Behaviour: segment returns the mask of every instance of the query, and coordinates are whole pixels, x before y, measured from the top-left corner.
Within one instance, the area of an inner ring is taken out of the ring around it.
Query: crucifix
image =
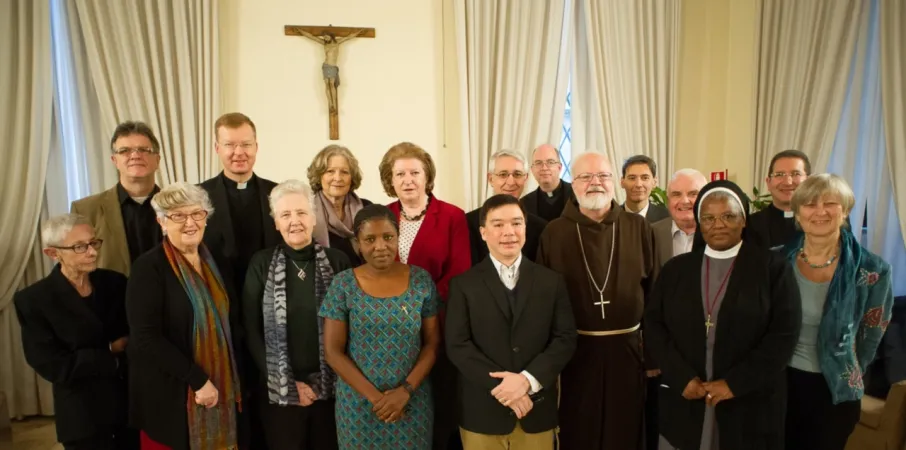
[[[358,28],[326,26],[304,26],[286,25],[284,31],[286,36],[303,36],[324,46],[325,58],[322,64],[322,76],[324,80],[328,101],[330,140],[339,140],[338,108],[338,88],[340,84],[338,61],[339,46],[343,43],[354,38],[375,38],[375,28]]]
[[[602,317],[602,319],[606,319],[605,310],[605,305],[606,305],[610,303],[610,301],[604,301],[603,297],[603,293],[599,293],[600,295],[600,301],[593,304],[596,306],[600,305],[601,309]]]

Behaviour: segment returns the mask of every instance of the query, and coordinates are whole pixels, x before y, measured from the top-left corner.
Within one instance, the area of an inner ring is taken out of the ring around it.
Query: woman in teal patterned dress
[[[395,215],[384,205],[371,205],[362,209],[355,217],[354,230],[365,265],[335,275],[319,314],[325,318],[324,347],[327,362],[341,378],[336,387],[336,417],[340,449],[431,449],[434,411],[428,376],[435,361],[440,334],[436,316],[439,302],[436,288],[429,274],[422,269],[397,262],[399,230]]]

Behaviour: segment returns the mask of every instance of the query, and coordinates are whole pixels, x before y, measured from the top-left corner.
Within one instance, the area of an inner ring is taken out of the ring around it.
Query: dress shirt
[[[502,283],[510,290],[514,289],[518,281],[519,275],[519,268],[522,261],[522,253],[520,252],[515,262],[511,265],[507,266],[500,262],[492,254],[490,257],[498,273]],[[520,373],[527,378],[530,384],[530,394],[538,393],[542,388],[538,380],[528,372],[524,370]]]
[[[694,240],[694,232],[691,234],[687,234],[677,226],[675,220],[672,224],[672,231],[673,255],[674,257],[679,255],[691,252]]]

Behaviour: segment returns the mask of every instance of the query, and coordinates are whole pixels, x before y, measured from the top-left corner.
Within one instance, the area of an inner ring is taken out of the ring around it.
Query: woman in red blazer
[[[426,270],[432,277],[442,301],[446,302],[450,280],[469,269],[471,265],[469,234],[464,211],[456,206],[439,200],[432,195],[436,170],[432,158],[425,150],[414,144],[403,142],[390,148],[384,156],[379,168],[383,187],[388,196],[400,198],[387,206],[399,217],[400,230],[398,258],[401,262],[418,266]],[[435,403],[434,449],[446,449],[449,443],[459,441],[457,422],[454,412],[456,384],[456,370],[449,361],[443,351],[439,350],[431,376]],[[442,329],[445,316],[442,307],[439,317]]]

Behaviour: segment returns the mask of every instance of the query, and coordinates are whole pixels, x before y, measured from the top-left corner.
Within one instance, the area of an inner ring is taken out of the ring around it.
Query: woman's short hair
[[[791,200],[791,207],[793,212],[798,215],[799,208],[803,205],[819,200],[821,197],[829,195],[838,197],[843,210],[844,215],[847,215],[853,207],[855,202],[854,193],[846,181],[840,176],[833,174],[823,173],[810,176],[803,181],[797,188],[794,193]]]
[[[322,191],[321,179],[328,169],[329,159],[335,156],[340,156],[345,158],[349,167],[351,178],[350,192],[355,191],[361,186],[362,178],[362,174],[357,159],[348,148],[340,145],[333,144],[325,147],[315,156],[307,170],[307,178],[312,190],[316,193]]]
[[[47,220],[42,224],[41,233],[41,238],[44,246],[47,247],[59,246],[63,244],[67,236],[75,226],[82,225],[87,225],[92,226],[86,217],[76,213],[68,213],[52,217]]]
[[[270,211],[271,216],[276,217],[276,212],[275,208],[277,203],[286,195],[295,194],[303,195],[308,201],[313,212],[316,207],[314,200],[314,194],[311,188],[305,182],[295,179],[291,179],[282,182],[273,188],[268,198]]]
[[[199,205],[210,215],[214,213],[214,208],[207,192],[199,186],[185,182],[176,182],[165,187],[155,194],[151,201],[151,205],[159,219],[164,219],[169,211],[178,208],[194,205]]]
[[[391,197],[398,197],[395,191],[392,183],[393,179],[393,166],[398,159],[415,159],[420,161],[424,167],[426,179],[425,191],[427,195],[433,192],[436,170],[432,157],[424,149],[410,142],[402,142],[392,147],[385,153],[379,166],[381,181],[384,190],[387,195]]]
[[[354,217],[353,228],[354,234],[357,238],[365,223],[376,220],[386,220],[391,223],[391,224],[398,234],[399,232],[399,224],[396,215],[386,206],[378,204],[374,204],[363,207]]]

